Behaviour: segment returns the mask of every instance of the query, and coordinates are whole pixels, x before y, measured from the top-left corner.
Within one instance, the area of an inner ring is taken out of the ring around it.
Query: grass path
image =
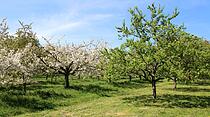
[[[170,83],[161,83],[156,87],[158,88],[157,92],[158,96],[158,100],[153,100],[151,96],[151,88],[149,84],[143,88],[119,88],[123,91],[120,94],[109,97],[105,97],[95,98],[89,101],[85,101],[78,103],[65,107],[60,107],[53,110],[48,110],[40,112],[25,114],[18,116],[21,117],[84,117],[143,117],[141,116],[149,117],[210,117],[210,86],[199,86],[179,85],[177,90],[171,90],[172,84]]]

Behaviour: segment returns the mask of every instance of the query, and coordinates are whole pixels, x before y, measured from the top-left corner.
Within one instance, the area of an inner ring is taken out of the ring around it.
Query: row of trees
[[[0,25],[0,43],[1,41],[0,48],[0,82],[1,86],[22,85],[25,92],[26,92],[26,85],[31,83],[33,76],[40,74],[46,74],[51,73],[64,75],[65,84],[65,88],[70,88],[69,79],[70,75],[85,74],[93,74],[97,71],[96,67],[99,61],[100,57],[100,51],[105,47],[105,43],[92,41],[87,43],[77,44],[66,44],[64,45],[51,43],[46,39],[47,44],[43,45],[40,45],[35,33],[32,30],[31,23],[30,25],[26,25],[20,22],[21,26],[14,35],[10,34],[8,31],[8,26],[5,18]]]
[[[174,83],[174,88],[176,88],[177,82],[183,81],[186,82],[203,78],[209,78],[210,58],[210,46],[209,42],[186,32],[183,25],[174,25],[173,20],[178,16],[179,12],[175,9],[171,15],[165,14],[163,8],[159,6],[157,7],[153,4],[147,7],[151,14],[150,16],[146,16],[143,12],[136,7],[134,9],[130,9],[131,19],[129,23],[123,22],[122,26],[117,28],[120,39],[125,39],[125,42],[119,47],[111,49],[106,48],[106,44],[101,42],[91,42],[79,44],[61,44],[57,43],[53,44],[46,39],[46,45],[40,45],[38,39],[32,29],[31,25],[26,25],[20,22],[21,26],[14,35],[8,32],[8,26],[6,20],[3,20],[0,24],[0,82],[1,86],[22,85],[26,93],[26,85],[30,83],[34,75],[41,74],[55,73],[63,75],[65,83],[64,88],[70,88],[69,77],[73,75],[82,75],[80,74],[90,75],[103,76],[111,81],[115,79],[127,77],[131,80],[133,77],[138,77],[151,83],[154,98],[156,98],[156,83],[161,80],[166,79],[171,79]]]
[[[143,78],[151,83],[153,93],[153,97],[156,98],[156,82],[165,79],[170,79],[174,81],[174,87],[175,89],[178,81],[190,81],[195,80],[199,78],[209,78],[209,72],[210,68],[209,64],[210,56],[210,45],[208,41],[204,41],[203,39],[185,32],[184,29],[185,29],[183,25],[178,26],[174,24],[172,20],[178,16],[179,13],[176,8],[171,15],[163,13],[164,9],[159,6],[157,7],[153,4],[147,7],[151,14],[150,16],[146,16],[143,12],[136,7],[134,9],[130,9],[131,19],[129,23],[123,22],[123,25],[121,27],[117,27],[119,34],[119,39],[125,39],[125,43],[124,43],[119,47],[112,49],[107,49],[102,53],[106,59],[105,76],[111,79],[114,78],[118,78],[127,77],[131,80],[132,77],[138,77]],[[128,26],[125,24],[130,24]]]

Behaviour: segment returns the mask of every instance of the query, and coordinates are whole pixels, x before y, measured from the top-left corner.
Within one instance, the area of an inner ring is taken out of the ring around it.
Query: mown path
[[[109,97],[102,97],[88,101],[82,102],[69,106],[65,107],[57,108],[53,110],[47,110],[42,112],[26,114],[24,115],[20,115],[20,117],[32,116],[33,117],[84,117],[126,117],[143,117],[141,116],[150,117],[206,117],[210,116],[210,86],[186,85],[179,85],[177,90],[172,90],[172,83],[161,83],[157,85],[158,89],[157,93],[158,95],[158,100],[153,100],[151,96],[151,88],[148,83],[145,87],[139,88],[127,88],[119,94]]]

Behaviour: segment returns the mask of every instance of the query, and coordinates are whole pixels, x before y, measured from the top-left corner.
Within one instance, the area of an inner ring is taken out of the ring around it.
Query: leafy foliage
[[[176,9],[172,15],[165,15],[163,12],[163,8],[157,7],[153,4],[150,6],[148,6],[148,10],[150,11],[151,15],[149,20],[137,7],[129,10],[131,17],[130,26],[128,27],[124,21],[122,27],[117,27],[119,34],[120,39],[126,38],[126,42],[122,44],[120,48],[114,49],[117,51],[109,51],[111,52],[106,51],[106,53],[110,53],[109,55],[110,61],[114,61],[110,66],[116,66],[113,71],[108,69],[113,69],[112,67],[107,69],[113,73],[114,70],[119,71],[124,71],[128,77],[132,73],[142,76],[147,80],[152,83],[153,91],[153,95],[156,99],[156,82],[160,80],[165,78],[163,69],[168,59],[168,55],[166,53],[167,44],[171,43],[179,38],[183,29],[183,26],[177,26],[172,23],[172,20],[180,13]]]

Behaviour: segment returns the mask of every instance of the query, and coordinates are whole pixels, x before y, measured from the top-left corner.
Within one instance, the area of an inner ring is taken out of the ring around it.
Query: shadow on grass
[[[136,80],[132,80],[134,81],[129,82],[131,81],[116,82],[113,82],[112,85],[116,87],[125,88],[137,88],[135,89],[139,88],[143,88],[147,86],[148,82],[144,81]]]
[[[69,94],[58,93],[52,90],[47,90],[45,91],[39,90],[34,93],[36,94],[43,99],[56,98],[70,98],[73,97]]]
[[[29,85],[27,85],[27,90],[35,90],[40,89],[38,90],[42,89],[46,89],[53,88],[60,86],[64,87],[63,86],[63,83],[57,82],[43,81],[37,81],[36,83]]]
[[[43,110],[48,109],[52,109],[56,106],[55,105],[46,101],[40,100],[36,98],[32,97],[25,96],[21,95],[10,95],[6,94],[8,95],[4,95],[2,99],[1,98],[2,102],[3,102],[9,106],[14,107],[23,107],[29,109],[34,112],[35,111]]]
[[[30,90],[33,91],[39,89],[39,90],[43,89],[47,89],[57,87],[53,85],[45,85],[37,84],[35,85],[29,85],[27,86],[27,90],[30,91]]]
[[[203,80],[201,81],[193,82],[192,85],[199,85],[206,86],[210,86],[210,80]]]
[[[187,82],[180,82],[178,83],[184,85],[188,85],[201,86],[210,86],[210,79],[200,79],[202,80],[195,81],[189,82],[191,81]]]
[[[127,103],[131,103],[135,105],[136,106],[153,106],[157,107],[174,108],[178,107],[181,108],[205,108],[210,107],[210,97],[208,96],[199,96],[181,95],[173,95],[165,94],[167,95],[158,96],[156,100],[154,99],[149,95],[136,96],[132,97],[123,98],[123,100]]]
[[[56,85],[62,85],[63,84],[63,80],[61,81],[59,80],[55,81],[45,80],[41,80],[37,82],[40,84],[45,85],[49,84]]]
[[[44,82],[37,82],[35,83],[27,84],[26,89],[27,91],[31,91],[29,90],[33,91],[39,89],[47,89],[57,87],[58,85],[51,84]],[[23,89],[23,85],[13,85],[15,86],[1,87],[0,86],[0,91],[22,91]]]
[[[109,88],[102,87],[97,85],[90,84],[88,85],[78,85],[70,86],[70,89],[72,89],[88,93],[93,93],[99,95],[99,96],[110,97],[112,93],[113,94],[118,93],[118,90]]]
[[[174,89],[175,90],[173,91],[187,92],[210,92],[210,89],[201,88],[193,87],[180,87],[182,88],[178,88]],[[169,88],[166,89],[169,90],[174,90],[170,88]]]

